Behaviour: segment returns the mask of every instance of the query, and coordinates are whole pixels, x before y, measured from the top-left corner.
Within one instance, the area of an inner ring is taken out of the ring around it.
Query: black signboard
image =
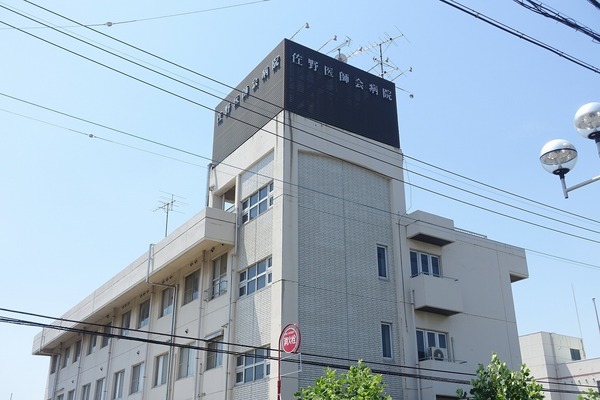
[[[395,87],[393,83],[343,62],[290,41],[285,40],[285,81],[284,108],[305,117],[347,130],[377,141],[399,148],[399,136],[395,92]]]
[[[222,161],[281,111],[285,109],[302,116],[399,148],[399,136],[395,92],[395,85],[391,82],[291,41],[285,39],[261,62],[215,110],[215,121],[213,147],[213,161],[218,163]]]

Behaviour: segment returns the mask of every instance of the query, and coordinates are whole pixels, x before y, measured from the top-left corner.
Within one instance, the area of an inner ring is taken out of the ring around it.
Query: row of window
[[[432,275],[437,277],[441,277],[441,272],[439,256],[424,253],[410,250],[411,273],[411,277],[413,277],[421,274]],[[387,279],[388,275],[387,246],[377,245],[376,251],[377,257],[377,268],[379,277]]]
[[[444,359],[447,355],[447,334],[441,332],[418,329],[416,330],[417,348],[418,356],[419,360],[430,359]],[[393,358],[392,337],[392,325],[389,323],[381,323],[382,356],[385,358]],[[434,351],[441,350],[441,354],[439,355]]]
[[[179,349],[179,354],[177,368],[177,379],[181,379],[192,376],[194,373],[196,357],[196,350],[190,347],[183,347]],[[223,357],[223,337],[219,336],[207,344],[206,370],[212,369],[222,365]],[[163,385],[167,382],[168,366],[168,353],[164,353],[155,357],[152,378],[152,387],[157,387]],[[81,387],[81,395],[80,400],[105,400],[104,397],[106,378],[96,380],[92,398],[92,383],[87,383]],[[143,384],[145,368],[145,363],[142,362],[131,367],[131,374],[129,384],[129,395],[143,391]],[[114,374],[111,395],[111,400],[118,400],[123,398],[125,383],[125,370],[120,370]],[[67,394],[66,400],[75,400],[75,390],[71,390]],[[58,400],[64,400],[64,395],[62,394],[57,397]]]
[[[244,200],[242,201],[241,214],[243,224],[253,219],[266,212],[273,204],[273,182],[271,182],[264,186]]]

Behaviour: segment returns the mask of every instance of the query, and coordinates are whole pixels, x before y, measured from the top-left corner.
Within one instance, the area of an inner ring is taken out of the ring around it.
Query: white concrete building
[[[519,337],[522,359],[538,382],[545,388],[545,398],[551,400],[576,400],[580,392],[585,392],[591,389],[600,390],[600,358],[586,359],[583,342],[580,338],[546,332],[538,332]]]
[[[291,399],[298,387],[312,384],[328,364],[339,368],[362,359],[374,370],[384,374],[388,392],[395,399],[447,399],[454,395],[481,363],[487,364],[494,350],[514,369],[521,363],[511,284],[528,276],[524,250],[455,228],[452,220],[419,211],[406,214],[394,84],[289,41],[282,42],[217,109],[207,208],[160,242],[68,312],[57,323],[63,330],[44,329],[34,340],[33,353],[52,356],[46,398],[56,400],[161,399],[277,399],[278,343],[282,327],[295,322],[301,329],[301,372],[297,354],[281,364],[281,399]]]

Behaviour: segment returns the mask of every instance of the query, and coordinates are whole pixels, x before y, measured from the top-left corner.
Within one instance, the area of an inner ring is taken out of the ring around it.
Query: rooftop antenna
[[[159,201],[160,205],[152,211],[155,212],[159,210],[163,210],[166,214],[165,229],[164,236],[166,237],[168,234],[168,230],[169,214],[174,211],[175,207],[179,207],[179,204],[188,205],[181,201],[176,200],[175,197],[178,197],[180,200],[185,198],[164,192],[161,192],[170,195],[170,197],[165,196],[161,196],[161,198]]]
[[[347,62],[347,56],[341,52],[342,48],[350,45],[351,41],[351,40],[347,35],[346,38],[342,43],[326,53],[329,54],[333,53],[337,51],[337,55],[334,57],[338,60],[343,62]]]
[[[402,70],[392,62],[389,57],[385,56],[385,53],[391,44],[396,45],[395,40],[399,38],[403,38],[408,41],[404,34],[398,30],[399,34],[392,36],[386,33],[385,34],[385,38],[376,43],[371,43],[367,46],[362,46],[346,57],[348,58],[356,56],[366,52],[377,51],[372,60],[376,63],[366,72],[370,72],[379,66],[379,76],[393,82],[393,81],[409,72],[412,72],[412,66]],[[396,85],[396,89],[408,93],[410,99],[414,98],[414,94]]]
[[[337,41],[337,35],[333,35],[333,37],[331,38],[320,47],[317,51],[319,51],[328,44],[332,41]]]
[[[301,26],[290,38],[289,40],[291,40],[303,29],[309,29],[310,27],[308,22],[307,22]]]

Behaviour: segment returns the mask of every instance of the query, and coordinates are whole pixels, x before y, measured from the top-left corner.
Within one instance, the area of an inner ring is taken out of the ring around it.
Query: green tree
[[[360,359],[357,366],[351,366],[348,372],[339,374],[331,368],[327,368],[324,375],[318,378],[313,386],[302,388],[295,394],[296,398],[304,400],[392,400],[391,396],[384,394],[385,385],[380,374],[374,374]]]
[[[597,390],[591,389],[590,389],[583,394],[584,395],[579,395],[578,398],[578,400],[600,400],[600,394]]]
[[[504,362],[499,359],[496,353],[493,353],[491,363],[486,367],[480,364],[477,371],[477,377],[471,380],[472,389],[469,392],[471,396],[467,398],[467,393],[461,389],[457,389],[457,395],[462,399],[485,400],[491,399],[500,400],[540,400],[544,398],[541,385],[537,383],[531,375],[530,370],[523,364],[518,372],[509,369]]]

